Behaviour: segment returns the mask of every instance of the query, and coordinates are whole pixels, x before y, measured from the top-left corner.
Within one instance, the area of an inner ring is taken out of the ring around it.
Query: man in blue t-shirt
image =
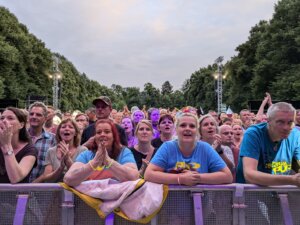
[[[241,146],[240,155],[237,171],[237,183],[250,183],[267,186],[272,185],[295,185],[300,186],[300,174],[296,171],[292,171],[292,161],[299,165],[300,159],[300,133],[297,129],[293,129],[294,125],[294,120],[296,111],[292,105],[284,102],[281,102],[274,104],[267,111],[268,123],[262,123],[249,127],[245,133]]]

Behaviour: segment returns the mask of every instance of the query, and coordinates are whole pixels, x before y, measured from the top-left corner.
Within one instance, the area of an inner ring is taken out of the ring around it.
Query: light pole
[[[53,78],[53,88],[52,86],[53,94],[53,106],[55,109],[59,109],[58,108],[59,95],[58,97],[59,90],[59,81],[62,77],[61,73],[58,66],[59,62],[59,61],[58,57],[54,56],[53,57],[53,74],[52,74],[49,76],[52,80]]]
[[[216,65],[217,63],[218,69],[217,74],[215,74],[215,78],[217,81],[217,91],[216,89],[217,95],[217,102],[218,114],[220,114],[221,113],[222,103],[223,84],[221,83],[223,82],[222,79],[223,78],[222,73],[222,62],[224,57],[222,55],[215,60]]]

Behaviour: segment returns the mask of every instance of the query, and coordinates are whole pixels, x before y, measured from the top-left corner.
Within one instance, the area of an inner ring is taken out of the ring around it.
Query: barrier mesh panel
[[[189,191],[169,191],[168,197],[167,198],[161,210],[157,216],[157,220],[158,224],[161,224],[166,225],[164,224],[179,225],[187,224],[191,225],[194,224],[193,197],[192,199],[191,192]]]
[[[74,217],[75,225],[101,225],[105,224],[105,220],[100,218],[95,210],[89,206],[78,197],[75,194],[74,197],[74,205],[75,203]]]
[[[35,224],[38,225],[42,224],[49,225],[57,225],[61,224],[61,203],[62,199],[60,190],[55,192],[35,192],[30,194],[30,196],[29,200],[27,204],[27,208],[25,216],[25,224],[31,225]]]
[[[57,225],[61,224],[61,192],[31,192],[28,199],[26,211],[24,219],[24,225],[39,225],[43,224],[48,225]],[[1,212],[0,213],[0,225],[9,225],[13,224],[13,221],[15,213],[17,201],[17,196],[18,192],[5,192],[0,195],[1,200],[0,207]]]
[[[283,224],[283,221],[281,212],[280,201],[276,194],[277,193],[269,192],[256,192],[252,191],[250,192],[245,192],[245,202],[246,206],[247,206],[245,210],[246,216],[246,224],[253,225],[253,224],[258,225],[270,225],[268,224],[275,225],[279,225]]]
[[[126,220],[116,215],[115,216],[114,225],[140,225],[140,223],[137,223]],[[151,223],[146,223],[149,225],[152,223],[150,222]]]
[[[13,224],[13,222],[15,211],[17,201],[16,194],[18,193],[14,192],[0,192],[0,225],[9,225]]]
[[[203,220],[204,224],[215,225],[225,225],[229,225],[233,224],[232,220],[232,195],[233,195],[232,191],[204,191],[203,194],[202,198],[203,216]]]
[[[300,192],[289,192],[288,194],[289,206],[292,214],[293,222],[295,225],[299,225],[300,223]]]

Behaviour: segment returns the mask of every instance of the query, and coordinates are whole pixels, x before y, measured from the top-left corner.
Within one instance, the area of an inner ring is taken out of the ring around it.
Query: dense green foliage
[[[19,99],[19,107],[25,107],[27,97],[31,95],[46,96],[51,104],[52,100],[52,81],[49,77],[52,71],[53,60],[52,54],[49,49],[45,48],[45,44],[33,35],[29,33],[26,27],[18,22],[17,18],[4,8],[0,6],[0,90],[0,97],[8,99]],[[61,83],[62,92],[60,101],[62,110],[83,109],[89,106],[92,98],[102,94],[112,94],[112,91],[96,82],[88,79],[85,74],[80,74],[72,64],[63,57],[56,54],[60,59],[61,63],[59,67],[63,75]]]
[[[265,92],[270,92],[274,100],[300,100],[300,94],[299,90],[300,84],[300,0],[282,0],[275,7],[275,12],[272,19],[268,22],[262,21],[252,28],[248,40],[236,48],[238,55],[232,58],[225,66],[227,77],[224,83],[223,101],[235,111],[246,108],[249,100],[262,100],[264,96]],[[191,78],[186,81],[184,87],[184,92],[189,104],[194,105],[200,104],[206,110],[215,108],[214,94],[210,91],[213,87],[211,74],[217,69],[215,64],[214,67],[203,68],[192,74]]]
[[[273,98],[277,100],[300,100],[300,89],[300,0],[282,0],[275,7],[275,13],[270,21],[261,21],[251,29],[248,40],[235,49],[239,53],[224,65],[224,70],[227,74],[224,86],[223,102],[230,106],[235,112],[246,107],[249,100],[262,100],[266,91],[270,92]],[[174,91],[170,81],[163,82],[161,89],[156,88],[150,83],[146,83],[142,91],[136,87],[124,87],[114,84],[109,88],[89,79],[86,74],[79,73],[73,64],[63,56],[55,54],[60,60],[59,68],[63,76],[61,83],[60,108],[64,111],[77,109],[83,110],[90,106],[93,98],[102,95],[109,95],[112,99],[114,108],[121,109],[125,106],[153,107],[178,108],[188,105],[194,106],[198,108],[202,107],[205,111],[216,108],[215,82],[212,75],[217,69],[217,65],[213,64],[194,72],[184,83],[181,90]],[[27,28],[18,22],[17,18],[4,8],[0,6],[0,98],[19,99],[19,107],[26,107],[26,96],[35,95],[47,96],[49,105],[52,103],[52,81],[48,75],[52,73],[53,57],[54,53],[45,47],[44,43],[28,32]]]

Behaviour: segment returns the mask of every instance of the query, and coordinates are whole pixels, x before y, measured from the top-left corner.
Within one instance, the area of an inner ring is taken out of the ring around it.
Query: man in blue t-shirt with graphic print
[[[237,171],[237,183],[249,183],[267,186],[274,185],[296,185],[300,187],[300,173],[297,171],[293,171],[292,162],[294,161],[296,165],[300,163],[300,134],[299,130],[293,129],[296,109],[292,105],[284,102],[280,102],[272,105],[267,111],[268,123],[262,123],[249,127],[245,133],[241,146],[240,155]]]

